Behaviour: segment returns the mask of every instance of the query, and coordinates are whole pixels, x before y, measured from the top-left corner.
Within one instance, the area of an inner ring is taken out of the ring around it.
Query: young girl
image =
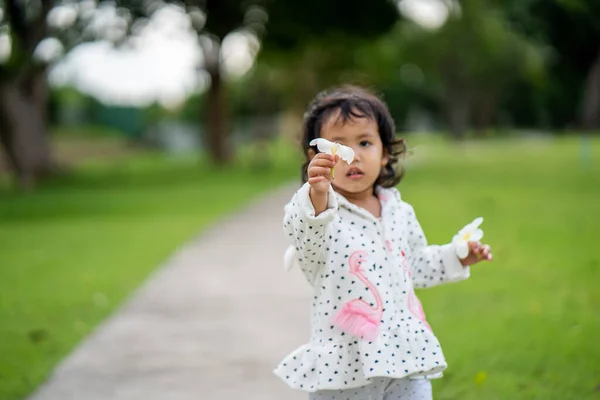
[[[432,399],[430,379],[439,377],[447,365],[438,341],[426,319],[414,290],[469,278],[469,266],[481,260],[491,260],[490,248],[475,241],[459,240],[443,246],[429,246],[412,207],[402,200],[396,186],[403,175],[397,167],[398,158],[406,151],[404,141],[395,139],[395,127],[386,105],[374,95],[356,87],[346,87],[319,94],[309,107],[304,120],[303,146],[307,161],[303,168],[303,185],[285,208],[284,228],[295,250],[295,261],[313,288],[310,342],[287,356],[274,372],[293,388],[309,392],[309,399],[413,399]],[[471,234],[475,225],[461,233]]]

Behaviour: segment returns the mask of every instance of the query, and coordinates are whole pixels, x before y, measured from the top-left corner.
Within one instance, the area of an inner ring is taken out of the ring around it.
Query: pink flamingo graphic
[[[343,330],[352,334],[370,341],[374,341],[378,337],[379,329],[383,311],[383,302],[377,289],[364,275],[362,268],[362,264],[366,261],[367,252],[360,250],[352,253],[349,258],[349,263],[350,273],[356,276],[361,282],[365,284],[374,295],[376,303],[375,308],[362,299],[355,299],[345,303],[333,320],[334,324]]]
[[[422,304],[416,295],[413,288],[411,289],[408,295],[407,301],[410,312],[426,326],[430,330],[432,329],[426,320],[426,317],[423,309]],[[411,279],[413,274],[407,260],[406,253],[401,249],[402,261],[402,265],[405,272],[408,278]]]
[[[426,320],[426,317],[422,305],[420,301],[413,290],[411,290],[408,296],[408,307],[412,314],[417,318],[430,330],[432,329]]]

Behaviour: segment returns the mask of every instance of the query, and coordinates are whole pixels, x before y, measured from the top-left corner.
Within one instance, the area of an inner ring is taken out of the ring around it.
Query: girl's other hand
[[[461,263],[466,266],[475,264],[481,261],[491,261],[492,259],[491,249],[489,245],[483,245],[479,242],[469,242],[469,253],[467,257],[461,260]]]

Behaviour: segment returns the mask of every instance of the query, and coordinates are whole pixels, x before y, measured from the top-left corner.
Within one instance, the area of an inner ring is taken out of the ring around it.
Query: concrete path
[[[140,288],[124,306],[93,333],[56,369],[47,383],[31,396],[30,400],[255,400],[297,400],[308,398],[305,394],[289,388],[271,372],[284,355],[307,341],[310,291],[299,271],[284,272],[281,260],[287,243],[282,231],[283,207],[297,187],[287,186],[259,200],[184,246]]]

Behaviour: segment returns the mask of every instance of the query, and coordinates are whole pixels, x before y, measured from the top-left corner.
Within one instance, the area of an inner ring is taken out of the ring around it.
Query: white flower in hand
[[[309,144],[311,146],[317,146],[318,150],[323,153],[329,154],[333,156],[337,155],[343,160],[350,164],[354,161],[354,152],[352,148],[345,146],[335,142],[331,142],[325,139],[321,138],[317,138],[312,140]],[[332,168],[332,178],[334,178],[334,168]]]
[[[469,254],[469,242],[478,242],[483,236],[483,231],[479,227],[483,221],[483,217],[477,217],[474,221],[467,225],[459,231],[457,235],[453,238],[453,242],[455,249],[457,255],[461,260],[466,258]]]

